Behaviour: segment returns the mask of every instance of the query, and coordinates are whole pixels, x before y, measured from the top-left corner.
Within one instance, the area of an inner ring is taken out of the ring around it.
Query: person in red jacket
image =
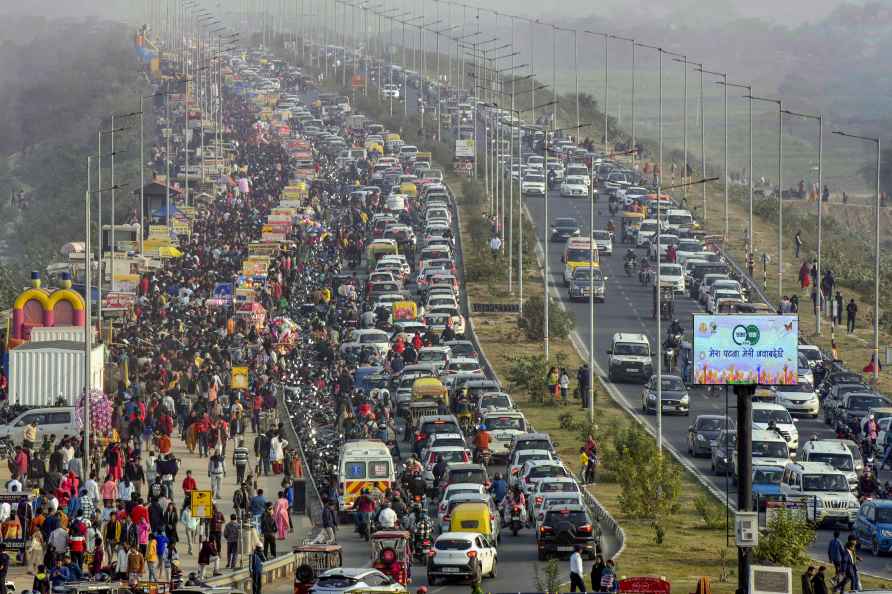
[[[184,492],[186,496],[189,496],[192,491],[197,490],[197,483],[193,476],[191,470],[186,470],[186,476],[182,483],[182,487]]]

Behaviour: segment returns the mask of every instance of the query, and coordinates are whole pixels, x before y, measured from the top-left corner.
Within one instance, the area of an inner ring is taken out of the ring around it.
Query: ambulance
[[[338,465],[338,492],[339,510],[343,515],[352,512],[356,500],[361,494],[363,489],[368,489],[371,495],[381,495],[387,491],[395,481],[395,472],[391,454],[386,444],[378,440],[351,440],[343,444],[340,451]]]

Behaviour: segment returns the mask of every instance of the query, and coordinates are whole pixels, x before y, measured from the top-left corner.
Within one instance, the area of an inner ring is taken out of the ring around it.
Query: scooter
[[[510,520],[509,522],[511,531],[513,536],[517,536],[519,531],[523,528],[522,509],[519,505],[513,505],[511,511]]]

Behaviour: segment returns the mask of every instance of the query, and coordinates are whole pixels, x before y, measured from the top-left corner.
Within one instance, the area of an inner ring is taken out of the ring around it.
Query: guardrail
[[[295,444],[301,459],[305,489],[305,515],[311,520],[313,527],[320,527],[322,523],[322,516],[323,506],[322,499],[308,463],[308,459],[303,448],[302,444],[292,423],[290,415],[284,400],[284,386],[280,385],[278,392],[278,403],[279,417],[282,422],[288,437],[289,443]]]
[[[263,563],[261,583],[266,584],[293,576],[296,568],[296,557],[291,551]],[[249,569],[246,567],[221,576],[208,578],[206,582],[210,587],[229,587],[247,592],[251,592],[252,580]]]

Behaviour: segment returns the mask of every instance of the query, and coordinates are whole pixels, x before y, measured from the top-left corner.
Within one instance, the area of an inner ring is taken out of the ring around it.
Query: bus
[[[583,237],[571,238],[566,243],[562,257],[562,262],[564,266],[563,278],[565,286],[569,286],[576,268],[580,266],[599,268],[599,257],[597,245],[592,239]]]

